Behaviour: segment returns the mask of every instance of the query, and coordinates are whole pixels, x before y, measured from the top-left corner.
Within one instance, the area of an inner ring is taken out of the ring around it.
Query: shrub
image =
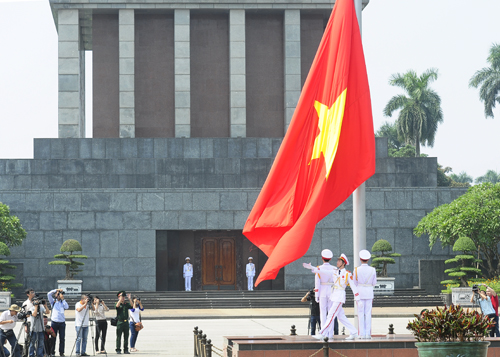
[[[473,310],[465,310],[459,305],[453,305],[442,308],[437,307],[436,310],[425,310],[419,315],[414,315],[416,319],[408,323],[407,327],[414,335],[418,342],[463,342],[478,341],[482,340],[489,335],[489,329],[494,325],[494,321],[487,316]]]

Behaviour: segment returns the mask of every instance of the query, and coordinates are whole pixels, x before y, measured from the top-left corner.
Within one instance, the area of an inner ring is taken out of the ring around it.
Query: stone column
[[[59,138],[81,138],[85,137],[85,53],[80,47],[79,14],[78,10],[65,10],[58,10],[58,134]]]
[[[120,138],[135,138],[135,97],[134,84],[135,58],[134,54],[135,30],[135,15],[134,10],[128,9],[120,9],[119,12],[119,110],[119,134]]]
[[[230,69],[230,137],[246,137],[246,77],[245,44],[245,10],[230,10],[229,17],[229,41]]]
[[[190,137],[190,11],[185,9],[176,9],[174,12],[174,58],[175,64],[174,68],[175,84],[175,137]]]
[[[284,45],[284,74],[285,88],[284,99],[285,123],[284,127],[286,132],[291,120],[301,92],[301,56],[300,47],[300,10],[285,10],[284,19],[284,36],[285,40]]]

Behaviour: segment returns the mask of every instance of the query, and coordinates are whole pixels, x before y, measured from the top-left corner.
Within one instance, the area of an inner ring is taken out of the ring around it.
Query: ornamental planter
[[[377,285],[375,285],[374,290],[374,295],[392,295],[394,294],[394,290],[395,284],[394,285],[395,278],[391,277],[377,277]]]
[[[82,280],[58,280],[58,288],[63,290],[65,292],[65,296],[68,297],[80,297],[80,296],[82,292]]]
[[[417,348],[419,357],[456,357],[460,356],[475,357],[487,357],[488,346],[490,345],[490,341],[476,341],[474,342],[416,342],[415,345]]]
[[[452,288],[452,303],[456,305],[460,305],[464,307],[473,307],[473,305],[470,301],[472,293],[472,288],[470,287],[461,287],[457,288]]]

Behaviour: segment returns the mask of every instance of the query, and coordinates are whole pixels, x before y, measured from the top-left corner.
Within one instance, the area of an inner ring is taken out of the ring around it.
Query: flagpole
[[[359,259],[359,251],[365,249],[366,249],[366,217],[365,182],[353,192],[353,266],[359,266],[360,262]],[[353,0],[355,7],[361,33],[362,23],[362,0]]]
[[[360,265],[359,254],[360,250],[366,249],[366,203],[365,196],[366,192],[365,187],[365,183],[362,183],[353,193],[353,267],[356,267]],[[361,35],[362,33],[362,0],[353,0],[354,2],[356,13]],[[354,304],[354,317],[355,327],[359,329],[359,324],[357,307],[357,303]]]

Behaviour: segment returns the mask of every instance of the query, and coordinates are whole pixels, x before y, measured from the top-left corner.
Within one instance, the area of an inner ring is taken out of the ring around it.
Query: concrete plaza
[[[139,333],[136,348],[140,351],[132,354],[143,355],[193,356],[193,327],[198,326],[212,340],[212,344],[219,348],[223,348],[223,336],[274,336],[290,335],[290,325],[296,325],[297,335],[307,335],[307,320],[308,308],[302,309],[218,309],[202,310],[198,309],[186,310],[145,310],[143,314],[145,328]],[[413,307],[409,308],[401,307],[389,308],[374,308],[373,334],[387,334],[389,324],[394,324],[395,334],[407,334],[406,325],[414,313],[419,313],[423,307]],[[76,336],[73,318],[75,311],[71,310],[67,312],[68,321],[66,331],[66,355],[70,356]],[[115,355],[115,327],[110,326],[108,320],[108,330],[106,348],[108,354]],[[87,348],[87,353],[92,355],[92,337],[89,332]],[[346,314],[352,322],[353,308],[348,308]],[[113,310],[107,316],[114,316]],[[19,323],[16,327],[16,333],[19,328]]]

